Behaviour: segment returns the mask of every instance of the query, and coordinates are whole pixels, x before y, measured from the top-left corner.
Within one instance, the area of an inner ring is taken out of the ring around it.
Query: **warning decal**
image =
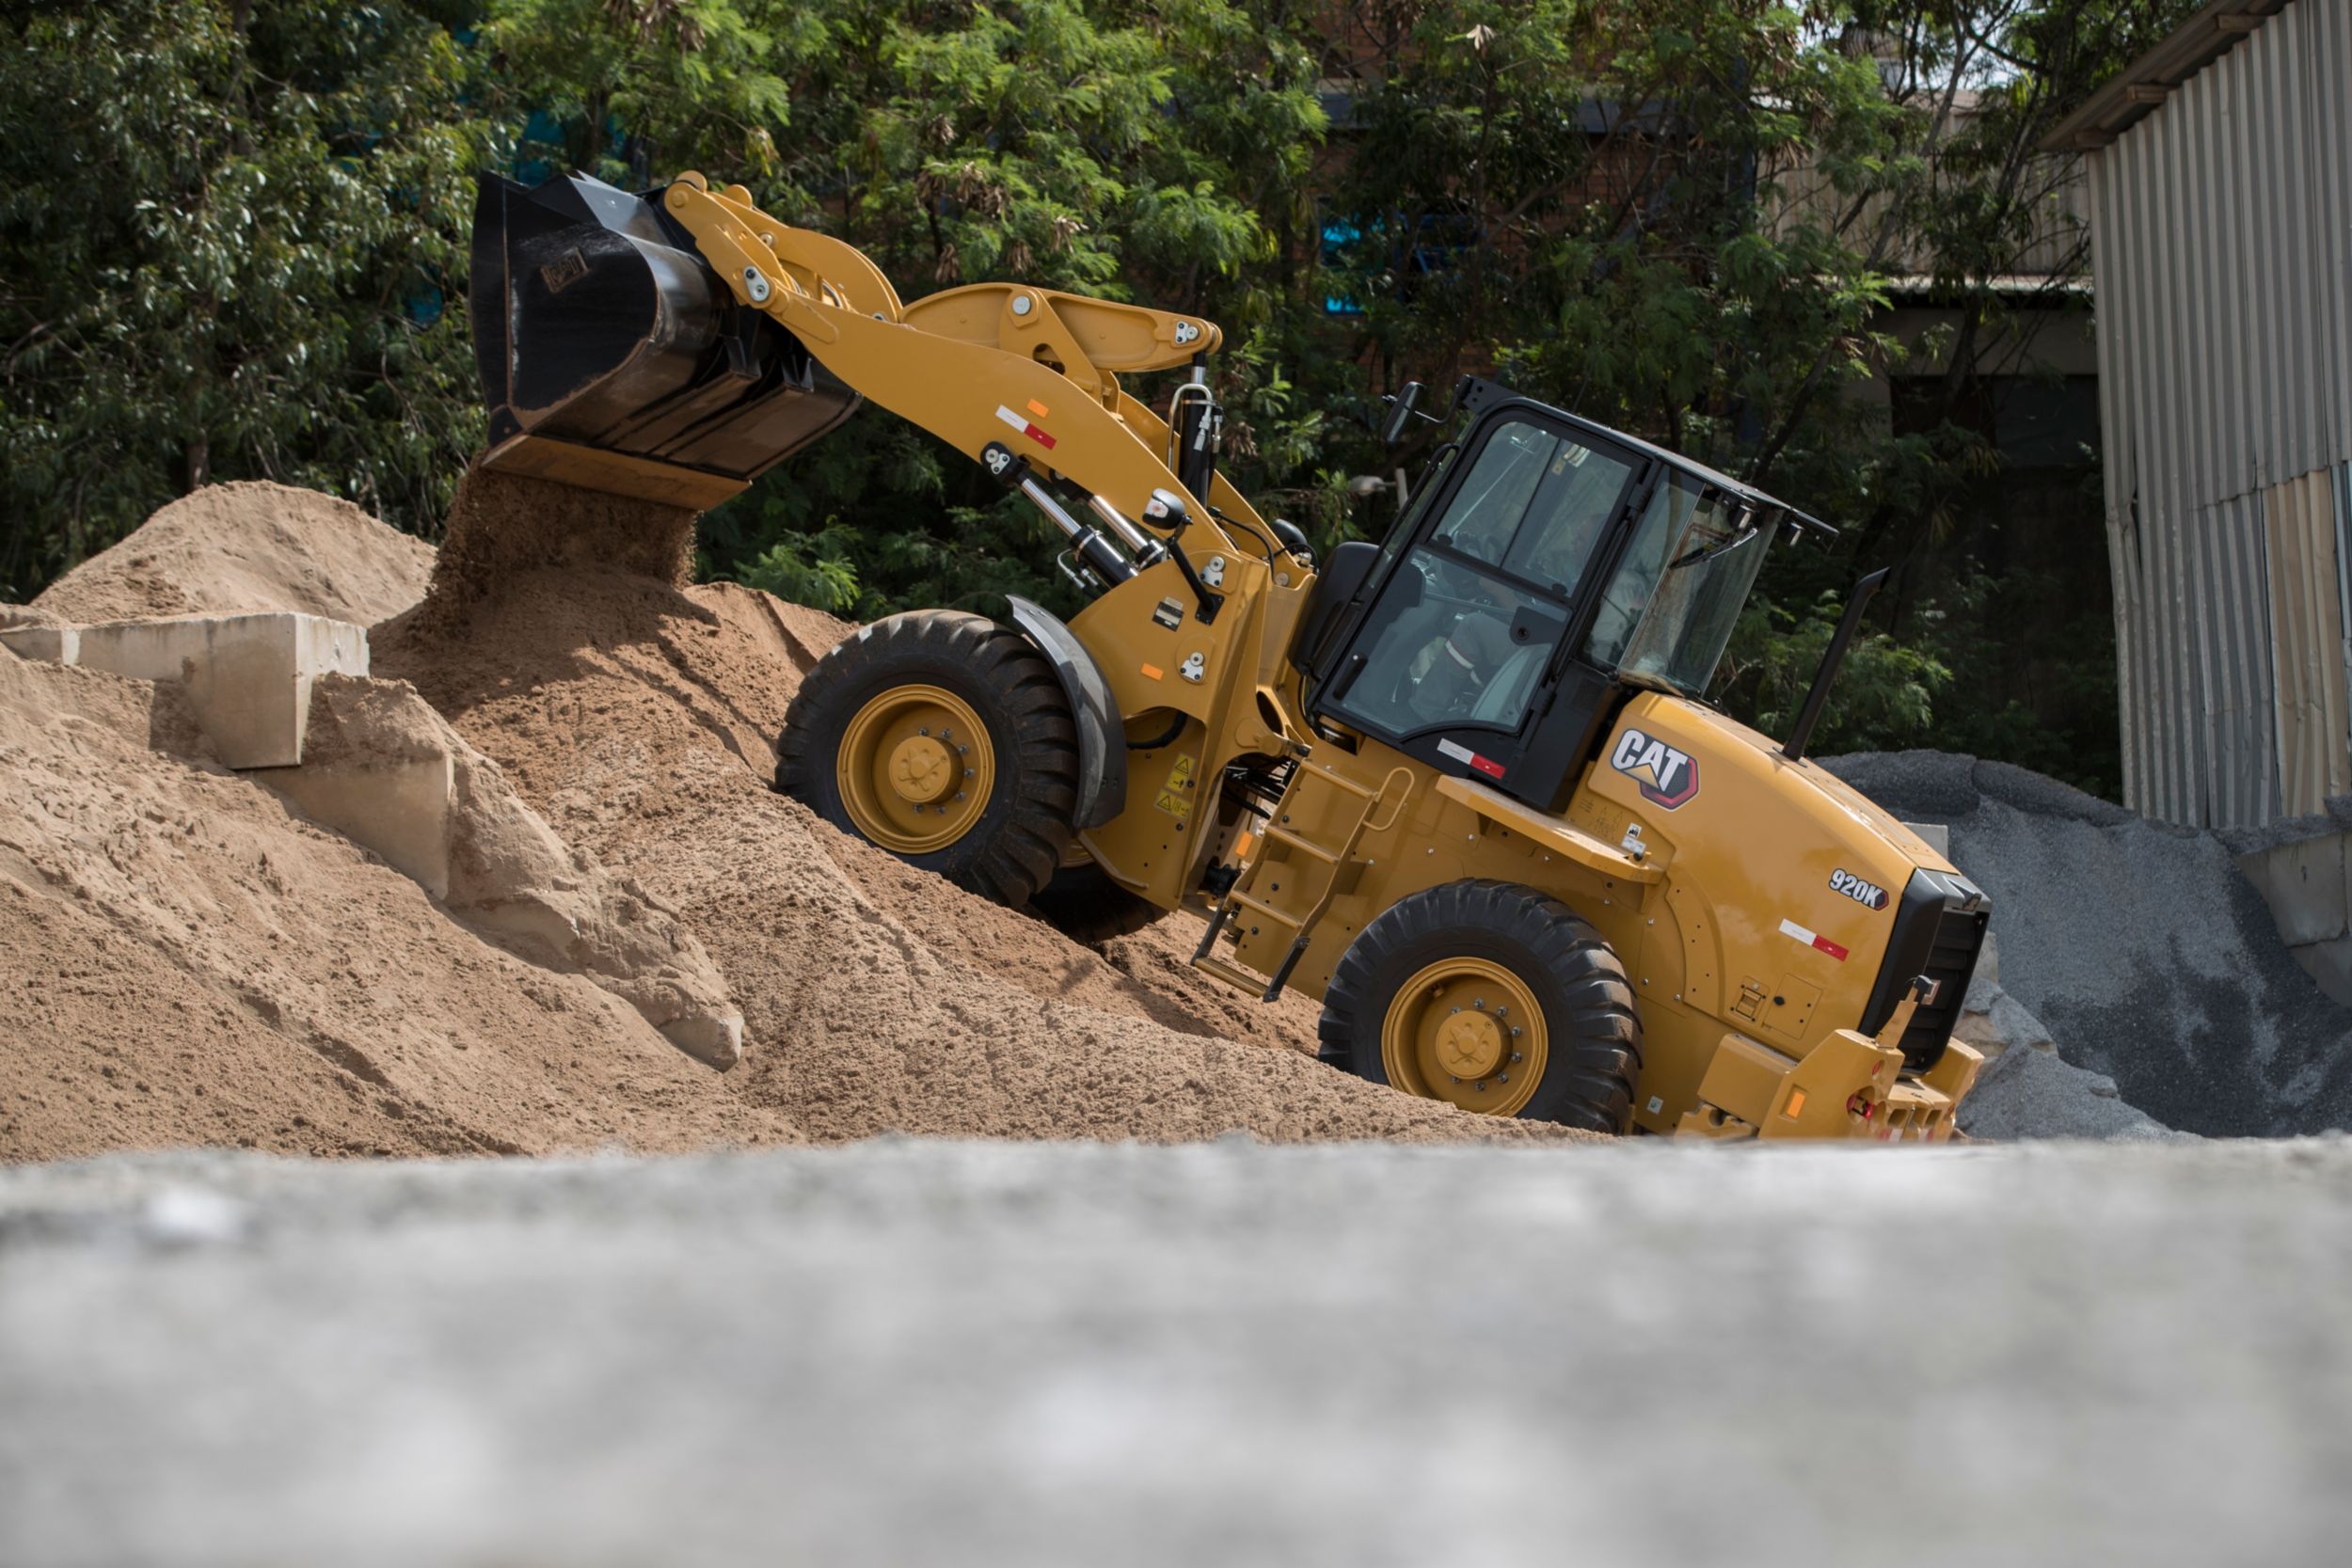
[[[1189,807],[1188,789],[1197,767],[1197,760],[1190,755],[1181,755],[1174,761],[1164,785],[1155,798],[1154,804],[1161,810],[1181,818],[1187,814]]]

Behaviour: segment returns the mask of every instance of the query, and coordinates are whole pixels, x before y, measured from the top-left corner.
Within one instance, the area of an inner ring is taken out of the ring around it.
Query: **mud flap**
[[[1074,826],[1082,832],[1102,827],[1124,811],[1127,778],[1124,728],[1105,676],[1091,654],[1064,623],[1036,604],[1016,596],[1009,596],[1011,621],[1049,660],[1068,700],[1077,730],[1079,774]]]

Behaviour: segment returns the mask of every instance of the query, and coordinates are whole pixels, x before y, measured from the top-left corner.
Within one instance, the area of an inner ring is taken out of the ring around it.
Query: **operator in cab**
[[[1565,606],[1592,556],[1629,475],[1626,465],[1531,424],[1503,426],[1480,452],[1459,500],[1413,563],[1422,574],[1426,632],[1405,670],[1401,705],[1418,723],[1509,721],[1565,623]]]

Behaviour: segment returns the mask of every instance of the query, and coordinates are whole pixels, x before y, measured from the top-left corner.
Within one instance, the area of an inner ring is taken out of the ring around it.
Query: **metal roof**
[[[2110,146],[2124,130],[2153,112],[2178,87],[2287,7],[2291,0],[2217,0],[2191,16],[2182,26],[2111,79],[2046,135],[2040,147],[2051,152],[2080,151]]]

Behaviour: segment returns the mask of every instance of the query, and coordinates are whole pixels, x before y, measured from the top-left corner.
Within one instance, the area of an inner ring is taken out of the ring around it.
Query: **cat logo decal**
[[[1635,781],[1644,798],[1667,810],[1678,809],[1699,793],[1699,769],[1695,757],[1647,736],[1639,729],[1629,727],[1619,737],[1610,756],[1613,768]]]

